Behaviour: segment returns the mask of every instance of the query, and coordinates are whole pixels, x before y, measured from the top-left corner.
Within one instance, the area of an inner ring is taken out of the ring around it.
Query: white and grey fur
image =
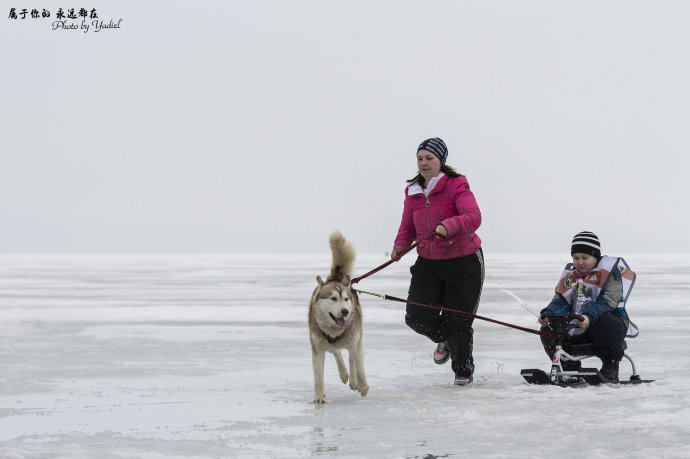
[[[366,396],[369,389],[364,372],[362,338],[362,315],[358,297],[350,286],[351,272],[355,257],[355,252],[351,244],[345,240],[340,232],[334,232],[330,237],[329,242],[332,254],[332,263],[330,275],[324,282],[320,276],[316,277],[318,284],[313,293],[310,303],[308,319],[312,352],[312,360],[314,377],[315,403],[325,403],[324,378],[325,352],[331,352],[335,357],[340,378],[343,383],[349,382],[349,387],[353,390],[359,391],[362,397]],[[349,354],[349,376],[340,349],[347,349]]]

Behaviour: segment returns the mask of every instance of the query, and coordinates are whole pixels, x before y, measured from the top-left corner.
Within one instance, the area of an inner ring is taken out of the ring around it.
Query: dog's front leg
[[[318,350],[312,349],[312,362],[314,377],[314,386],[315,396],[314,403],[325,403],[324,378],[325,350]]]
[[[347,367],[346,367],[340,350],[335,350],[333,353],[336,361],[339,374],[341,380],[344,384],[347,383],[349,377]]]

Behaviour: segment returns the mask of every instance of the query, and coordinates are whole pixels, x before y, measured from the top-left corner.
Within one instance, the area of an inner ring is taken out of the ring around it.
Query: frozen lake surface
[[[313,380],[306,317],[316,275],[328,274],[331,254],[318,255],[200,256],[1,256],[0,266],[0,458],[239,458],[331,456],[361,458],[499,457],[690,458],[690,357],[688,353],[690,256],[628,255],[624,258],[639,275],[627,308],[642,332],[627,345],[642,377],[657,381],[646,385],[567,388],[526,385],[519,373],[521,368],[549,368],[537,336],[488,322],[475,321],[475,383],[466,387],[454,387],[451,365],[437,366],[430,359],[435,346],[403,325],[404,305],[363,295],[365,367],[371,392],[364,399],[340,382],[332,355],[326,357],[326,405],[313,405]],[[479,315],[536,329],[536,320],[500,289],[509,289],[537,309],[547,304],[567,258],[562,255],[486,255],[486,280]],[[364,290],[406,297],[412,254],[357,286]],[[354,275],[360,275],[386,260],[382,255],[359,255]],[[630,376],[629,364],[621,363],[621,378]]]

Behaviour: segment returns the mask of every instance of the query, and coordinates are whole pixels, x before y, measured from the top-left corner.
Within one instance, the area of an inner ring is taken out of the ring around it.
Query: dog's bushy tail
[[[342,235],[339,231],[336,231],[331,234],[329,241],[332,254],[332,261],[331,272],[326,281],[342,281],[346,276],[351,277],[352,269],[356,254],[353,247]]]

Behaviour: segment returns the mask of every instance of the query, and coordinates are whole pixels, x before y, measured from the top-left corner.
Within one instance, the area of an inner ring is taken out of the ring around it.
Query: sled
[[[557,345],[552,361],[550,372],[548,373],[540,369],[521,369],[521,375],[529,384],[546,385],[573,386],[611,384],[634,384],[649,383],[655,381],[640,378],[633,360],[625,351],[623,357],[631,364],[632,373],[628,380],[610,380],[603,376],[597,368],[581,368],[577,370],[564,370],[562,362],[578,362],[591,357],[596,357],[592,343],[573,345],[572,354],[565,351],[562,346],[565,339],[563,337]],[[548,314],[549,323],[556,333],[566,337],[567,331],[577,326],[570,322],[574,319],[583,320],[583,316],[566,312],[565,314]],[[624,349],[628,346],[624,343]]]

